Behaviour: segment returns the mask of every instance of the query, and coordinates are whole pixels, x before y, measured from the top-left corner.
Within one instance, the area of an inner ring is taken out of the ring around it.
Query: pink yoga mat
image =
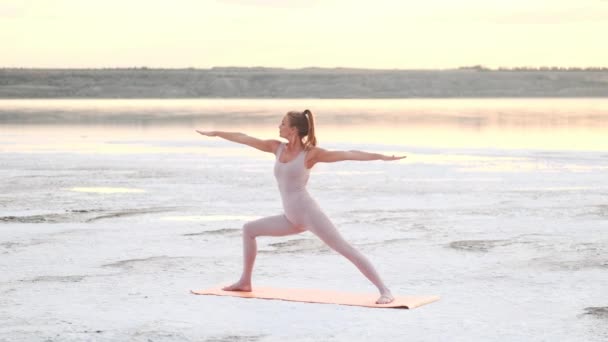
[[[411,309],[439,300],[439,296],[426,295],[424,296],[404,296],[394,295],[395,300],[387,304],[375,304],[380,294],[374,293],[361,293],[343,292],[315,289],[298,289],[282,288],[260,287],[254,287],[252,292],[224,291],[219,287],[196,291],[191,291],[193,294],[202,295],[233,296],[234,297],[249,298],[270,299],[314,303],[318,303],[348,305],[378,308],[400,308]]]

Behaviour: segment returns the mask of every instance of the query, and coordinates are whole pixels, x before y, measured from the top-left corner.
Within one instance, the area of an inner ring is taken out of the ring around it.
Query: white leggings
[[[346,241],[328,218],[322,212],[317,212],[310,216],[310,223],[305,226],[299,225],[295,225],[287,219],[285,215],[270,216],[247,222],[243,227],[244,270],[241,280],[251,282],[251,277],[257,251],[256,236],[283,236],[297,234],[308,230],[317,236],[332,249],[344,256],[349,260],[381,291],[386,288],[375,269],[368,259],[360,252],[353,247]]]

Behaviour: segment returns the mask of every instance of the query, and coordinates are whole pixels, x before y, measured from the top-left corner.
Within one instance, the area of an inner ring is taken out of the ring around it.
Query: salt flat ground
[[[602,341],[608,337],[608,176],[608,153],[604,148],[606,102],[594,102],[592,119],[588,102],[568,102],[574,114],[559,114],[563,121],[545,126],[538,124],[561,105],[531,101],[523,103],[454,102],[436,121],[413,124],[398,116],[437,112],[432,102],[397,104],[379,118],[374,105],[363,105],[357,101],[311,102],[334,115],[330,121],[319,112],[319,139],[325,148],[407,154],[409,158],[395,162],[345,162],[314,166],[308,189],[348,241],[367,255],[396,295],[440,295],[442,300],[411,311],[192,295],[188,291],[236,281],[241,269],[241,227],[248,220],[281,213],[281,202],[272,171],[275,156],[231,143],[194,134],[194,127],[241,131],[274,139],[277,121],[262,108],[274,108],[272,102],[222,102],[221,107],[250,114],[231,121],[226,113],[205,125],[205,116],[166,125],[162,122],[179,103],[125,114],[146,121],[154,112],[157,118],[144,125],[113,119],[116,101],[96,102],[95,123],[38,122],[53,112],[60,118],[84,117],[81,101],[71,106],[37,103],[38,108],[0,104],[0,118],[12,117],[0,127],[0,315],[0,341],[119,341],[274,341],[419,340]],[[313,288],[373,293],[376,289],[347,261],[307,232],[295,236],[260,238],[253,285]],[[349,111],[357,114],[360,122],[339,121]],[[522,122],[520,108],[536,108]],[[205,108],[221,105],[206,102],[184,105]],[[14,122],[16,115],[30,122]]]

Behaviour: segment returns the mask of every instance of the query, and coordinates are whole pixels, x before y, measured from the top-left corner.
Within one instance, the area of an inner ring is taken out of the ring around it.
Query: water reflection
[[[92,100],[0,100],[0,149],[4,152],[29,152],[82,151],[89,153],[200,153],[199,147],[215,140],[194,134],[194,128],[213,130],[240,131],[265,139],[278,139],[278,122],[288,109],[311,108],[317,115],[317,132],[321,146],[331,148],[333,144],[374,144],[399,146],[397,153],[411,147],[571,150],[608,151],[608,99],[452,99],[362,100],[277,99],[267,100],[182,100]]]

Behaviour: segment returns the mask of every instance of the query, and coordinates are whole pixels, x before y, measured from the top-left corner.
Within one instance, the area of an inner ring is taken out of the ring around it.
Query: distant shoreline
[[[376,68],[330,67],[313,67],[291,68],[269,67],[256,66],[250,67],[226,66],[219,66],[208,68],[184,67],[179,67],[171,68],[139,66],[125,67],[101,67],[89,68],[85,67],[75,68],[57,68],[35,67],[0,67],[0,70],[43,71],[103,71],[116,70],[120,71],[141,70],[172,71],[281,71],[285,72],[292,71],[300,71],[304,72],[313,71],[330,71],[347,72],[351,71],[368,72],[408,72],[431,71],[435,72],[465,70],[484,71],[500,71],[504,72],[515,71],[549,71],[572,72],[588,71],[595,72],[608,72],[608,67],[565,67],[561,66],[539,67],[531,67],[527,66],[517,67],[504,67],[492,68],[478,65],[472,66],[464,66],[456,68],[434,69],[382,69]]]
[[[480,66],[443,70],[386,70],[339,68],[312,68],[292,69],[253,67],[249,68],[233,67],[219,67],[208,69],[185,68],[178,69],[126,68],[70,69],[0,68],[0,99],[86,99],[154,99],[194,99],[198,98],[221,99],[300,99],[304,98],[325,99],[388,99],[411,98],[599,98],[608,97],[608,68],[567,68],[560,69],[540,68],[490,69]]]
[[[165,100],[174,100],[178,101],[189,100],[216,100],[253,101],[258,100],[262,101],[277,100],[285,101],[294,100],[335,100],[354,101],[358,100],[365,101],[376,100],[380,101],[387,100],[481,100],[532,100],[549,100],[553,99],[558,100],[582,100],[586,99],[593,100],[608,100],[608,97],[602,96],[562,96],[558,97],[546,96],[541,97],[537,96],[533,97],[517,96],[519,97],[410,97],[406,98],[402,97],[393,97],[389,98],[375,97],[374,98],[368,97],[335,98],[327,97],[322,98],[314,97],[288,97],[259,97],[255,98],[251,97],[134,97],[130,98],[124,97],[55,97],[51,98],[47,97],[18,97],[6,98],[0,97],[0,101],[5,101],[16,100],[14,101],[39,100],[75,101],[82,100],[103,100],[112,101],[123,100],[136,101]]]

